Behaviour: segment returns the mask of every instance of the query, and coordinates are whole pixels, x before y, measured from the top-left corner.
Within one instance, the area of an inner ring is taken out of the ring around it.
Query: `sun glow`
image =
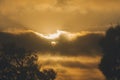
[[[81,36],[83,34],[79,33],[71,33],[66,31],[58,30],[56,31],[58,32],[51,34],[43,34],[36,32],[34,32],[35,34],[40,36],[41,37],[45,38],[46,39],[53,40],[58,39],[61,35],[65,37],[66,39],[71,40],[75,39],[77,36]]]
[[[52,46],[56,46],[57,42],[55,41],[51,41],[51,44]]]
[[[37,32],[35,32],[36,34],[42,37],[48,39],[52,39],[50,40],[59,38],[60,35],[64,33],[64,31],[59,30],[58,29],[56,33],[45,35],[47,34],[41,34]]]

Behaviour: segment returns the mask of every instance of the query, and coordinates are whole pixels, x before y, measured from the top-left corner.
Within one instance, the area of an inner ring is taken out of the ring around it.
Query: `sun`
[[[57,42],[55,41],[51,41],[51,45],[53,46],[56,46],[57,44]]]

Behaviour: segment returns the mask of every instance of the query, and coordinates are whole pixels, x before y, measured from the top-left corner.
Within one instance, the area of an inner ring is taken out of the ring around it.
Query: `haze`
[[[0,12],[1,14],[6,16],[13,20],[14,20],[38,32],[45,33],[52,33],[59,29],[60,30],[67,30],[71,32],[88,31],[103,31],[107,29],[109,25],[113,24],[117,24],[120,22],[120,18],[119,13],[120,15],[120,10],[119,3],[120,5],[120,0],[31,0],[33,1],[27,0],[0,0]]]
[[[113,25],[119,24],[120,22],[120,0],[0,0],[0,44],[5,43],[12,42],[16,44],[20,47],[24,48],[28,50],[36,50],[39,57],[38,60],[38,64],[40,64],[43,66],[40,68],[51,68],[55,69],[58,74],[56,80],[105,80],[105,78],[101,71],[97,68],[100,62],[101,56],[103,54],[99,45],[100,40],[102,39],[106,30]]]

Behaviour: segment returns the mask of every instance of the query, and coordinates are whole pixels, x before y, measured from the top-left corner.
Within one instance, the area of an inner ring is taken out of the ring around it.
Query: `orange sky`
[[[58,73],[58,75],[57,80],[104,80],[104,77],[98,68],[98,65],[100,61],[101,56],[101,50],[99,46],[98,45],[99,40],[103,37],[103,32],[108,29],[108,26],[120,23],[120,0],[0,0],[0,31],[5,28],[5,30],[9,32],[9,28],[10,29],[14,27],[16,32],[18,32],[17,30],[22,28],[20,32],[27,29],[30,30],[30,34],[28,31],[27,35],[30,35],[30,36],[26,36],[23,31],[23,33],[19,35],[19,34],[15,36],[15,41],[18,42],[21,41],[21,45],[24,46],[31,48],[36,48],[36,44],[37,45],[37,49],[41,49],[40,54],[45,54],[43,53],[50,52],[45,55],[41,55],[39,58],[39,62],[42,61],[42,67],[51,67],[55,69]],[[75,36],[75,39],[71,41],[67,39],[70,38],[71,40],[71,36]],[[50,55],[54,53],[56,54],[53,56]],[[20,41],[16,41],[17,40],[18,37]],[[32,39],[31,37],[31,33],[32,35]],[[82,56],[80,55],[84,55],[84,57]],[[27,38],[22,37],[24,36]],[[12,33],[11,36],[13,36]],[[28,45],[33,45],[31,46]]]
[[[94,31],[105,30],[108,28],[108,25],[113,24],[119,23],[120,19],[120,15],[119,17],[120,11],[120,6],[119,8],[120,1],[118,0],[30,0],[1,0],[0,5],[0,14],[3,15],[4,15],[30,28],[36,31],[44,33],[50,33],[54,32],[58,29],[67,30],[71,32],[78,32],[84,30],[90,30]]]

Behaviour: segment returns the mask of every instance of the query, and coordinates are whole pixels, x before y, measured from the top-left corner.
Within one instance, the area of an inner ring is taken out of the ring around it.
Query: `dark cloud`
[[[49,59],[45,61],[44,60],[43,62],[41,58],[42,63],[41,62],[42,66],[54,66],[58,64],[59,64],[59,66],[70,68],[74,68],[83,69],[94,69],[98,68],[98,62],[91,62],[85,63],[80,61],[79,59],[79,61],[73,60],[75,61],[69,60],[71,61],[63,60],[64,61],[59,60],[53,61],[55,60],[49,60]]]
[[[47,45],[48,47],[48,42],[46,42],[46,40],[40,38],[36,35],[30,32],[17,35],[16,33],[16,35],[11,33],[1,32],[0,33],[0,44],[2,45],[3,44],[7,44],[11,43],[16,44],[16,46],[25,48],[27,50],[38,50],[39,48],[39,51],[43,51],[44,50],[49,51],[46,49],[48,49]]]
[[[62,62],[61,65],[65,67],[75,68],[86,69],[93,69],[97,68],[97,64],[95,63],[82,63],[79,61],[72,61],[74,62],[70,61],[66,61],[68,62]]]
[[[64,54],[67,55],[97,55],[101,53],[100,50],[101,52],[99,45],[99,41],[101,40],[102,36],[103,35],[97,34],[88,34],[88,35],[76,37],[78,38],[72,41],[68,41],[61,37],[58,41],[58,45],[56,45],[55,50],[56,50],[64,55]]]
[[[39,51],[41,53],[49,53],[54,54],[56,53],[62,55],[76,56],[77,55],[88,55],[90,56],[101,55],[101,51],[99,47],[99,41],[102,37],[102,35],[98,34],[89,34],[84,36],[80,36],[78,37],[74,40],[70,41],[66,39],[67,38],[61,36],[60,38],[56,40],[57,42],[58,43],[54,46],[51,45],[51,40],[46,39],[41,37],[37,35],[32,32],[27,32],[19,34],[15,34],[4,32],[0,32],[0,42],[1,46],[2,44],[11,43],[15,43],[17,46],[22,47],[27,49],[25,50],[32,50]]]
[[[101,53],[101,51],[99,45],[99,41],[101,40],[102,36],[102,34],[92,33],[86,34],[88,35],[80,36],[76,36],[78,37],[74,40],[68,40],[65,34],[61,34],[59,38],[55,40],[49,40],[39,36],[34,33],[34,31],[28,31],[29,29],[20,24],[13,20],[12,20],[5,16],[1,15],[0,16],[0,45],[10,43],[15,43],[17,46],[25,48],[28,50],[32,50],[39,51],[41,54],[41,52],[48,53],[48,52],[54,54],[56,53],[62,55],[67,55],[71,56],[76,55],[92,55],[90,56],[100,55]],[[54,41],[58,43],[54,46],[51,45],[51,41]],[[13,32],[15,31],[16,32],[19,32],[17,31],[21,30],[21,33],[17,34]]]

